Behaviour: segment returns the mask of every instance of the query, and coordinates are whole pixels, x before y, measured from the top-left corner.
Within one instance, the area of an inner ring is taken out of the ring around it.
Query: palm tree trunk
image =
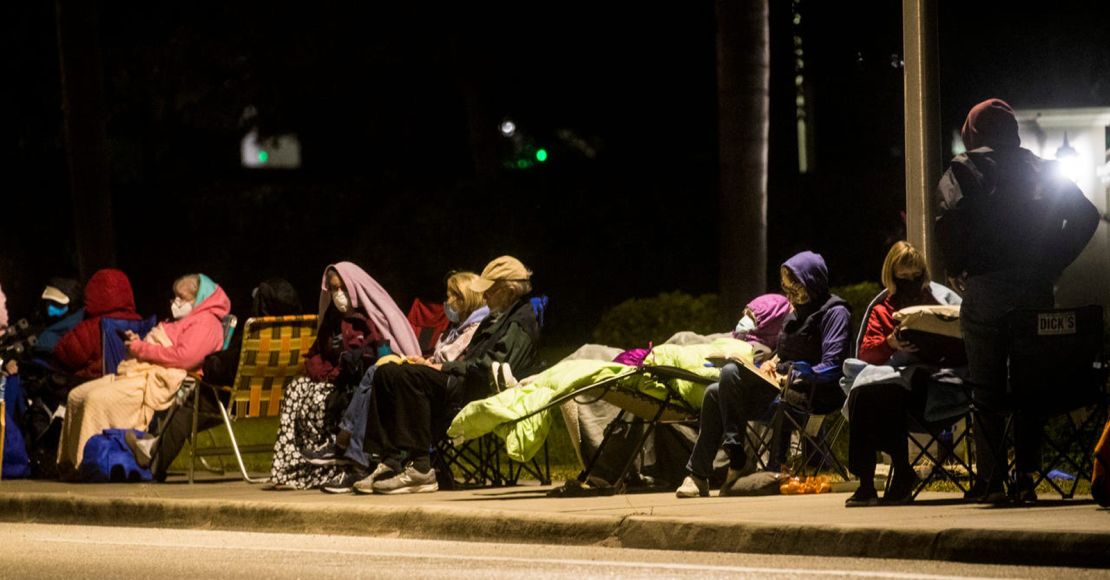
[[[746,301],[766,291],[767,249],[767,168],[769,113],[769,39],[768,0],[716,0],[719,150],[720,306],[723,317],[735,319]]]
[[[105,124],[106,118],[103,97],[103,72],[98,35],[97,3],[83,0],[56,0],[55,4],[66,153],[69,167],[70,187],[73,208],[78,267],[82,277],[87,279],[95,270],[115,264],[114,236],[111,203],[109,158]]]

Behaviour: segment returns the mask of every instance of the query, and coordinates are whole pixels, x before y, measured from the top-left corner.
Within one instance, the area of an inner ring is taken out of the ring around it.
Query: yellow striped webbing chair
[[[241,458],[242,453],[260,453],[272,450],[272,444],[239,447],[232,429],[232,420],[252,419],[278,416],[284,388],[296,377],[303,373],[304,358],[316,337],[316,314],[251,318],[244,326],[240,359],[233,386],[212,385],[218,390],[229,394],[229,404],[226,408],[221,401],[219,406],[230,437],[231,447],[195,449],[195,445],[190,445],[189,481],[192,482],[196,459],[202,456],[235,455],[244,480],[260,484],[264,479],[251,479]],[[196,443],[198,418],[194,413],[191,442]],[[199,401],[194,400],[194,409],[199,409]]]

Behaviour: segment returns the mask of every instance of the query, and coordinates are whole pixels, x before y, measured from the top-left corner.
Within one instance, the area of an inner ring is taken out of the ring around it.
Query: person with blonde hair
[[[379,367],[374,377],[365,444],[370,451],[380,454],[380,461],[371,474],[354,485],[354,491],[361,493],[392,494],[432,492],[439,490],[435,470],[431,467],[430,448],[443,433],[452,416],[468,402],[492,395],[495,391],[492,379],[493,363],[507,364],[523,377],[531,371],[538,351],[540,327],[536,314],[527,296],[531,291],[531,273],[516,257],[502,256],[490,262],[472,285],[473,290],[482,293],[491,313],[480,323],[467,347],[455,361],[441,363],[417,360],[418,364],[386,365]]]
[[[335,494],[352,492],[354,483],[368,476],[371,458],[363,449],[373,381],[379,363],[366,371],[344,414],[334,446],[310,458],[310,462],[319,465],[326,465],[336,463],[347,464],[348,468],[341,471],[323,484],[322,491]],[[441,364],[457,360],[470,343],[479,325],[489,314],[483,295],[474,288],[479,276],[472,272],[464,271],[450,274],[446,281],[446,300],[444,304],[444,311],[452,326],[438,339],[431,357],[409,356],[401,360],[414,364]]]
[[[922,389],[909,390],[902,382],[880,382],[858,386],[850,384],[847,406],[850,422],[848,469],[860,478],[860,485],[856,492],[846,500],[846,507],[872,506],[880,503],[874,484],[877,452],[882,451],[891,456],[892,480],[882,500],[883,504],[901,504],[911,500],[918,480],[909,463],[907,441],[907,414],[910,408],[924,408],[926,392]],[[894,372],[916,361],[917,346],[899,338],[894,314],[901,309],[919,305],[958,304],[961,299],[948,289],[931,281],[924,255],[915,246],[900,240],[888,251],[880,276],[887,295],[872,307],[863,326],[857,361],[850,361],[844,366],[888,365]]]

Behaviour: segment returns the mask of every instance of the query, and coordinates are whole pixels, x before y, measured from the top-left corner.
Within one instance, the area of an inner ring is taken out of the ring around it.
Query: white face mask
[[[332,301],[337,310],[341,313],[347,313],[350,308],[350,301],[348,296],[344,290],[337,290],[332,293]]]
[[[175,320],[176,319],[181,319],[188,315],[193,310],[193,303],[189,302],[185,302],[179,299],[175,299],[171,305],[171,312]]]
[[[749,316],[745,315],[740,320],[736,326],[734,332],[739,335],[746,335],[756,330],[757,326],[755,321]]]

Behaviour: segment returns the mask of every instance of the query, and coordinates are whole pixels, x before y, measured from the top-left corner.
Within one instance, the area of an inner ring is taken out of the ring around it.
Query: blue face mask
[[[68,312],[69,307],[51,303],[47,305],[47,313],[48,317],[53,318],[60,318]]]
[[[450,322],[454,324],[459,324],[459,312],[453,308],[450,304],[444,303],[444,311],[445,315]]]

